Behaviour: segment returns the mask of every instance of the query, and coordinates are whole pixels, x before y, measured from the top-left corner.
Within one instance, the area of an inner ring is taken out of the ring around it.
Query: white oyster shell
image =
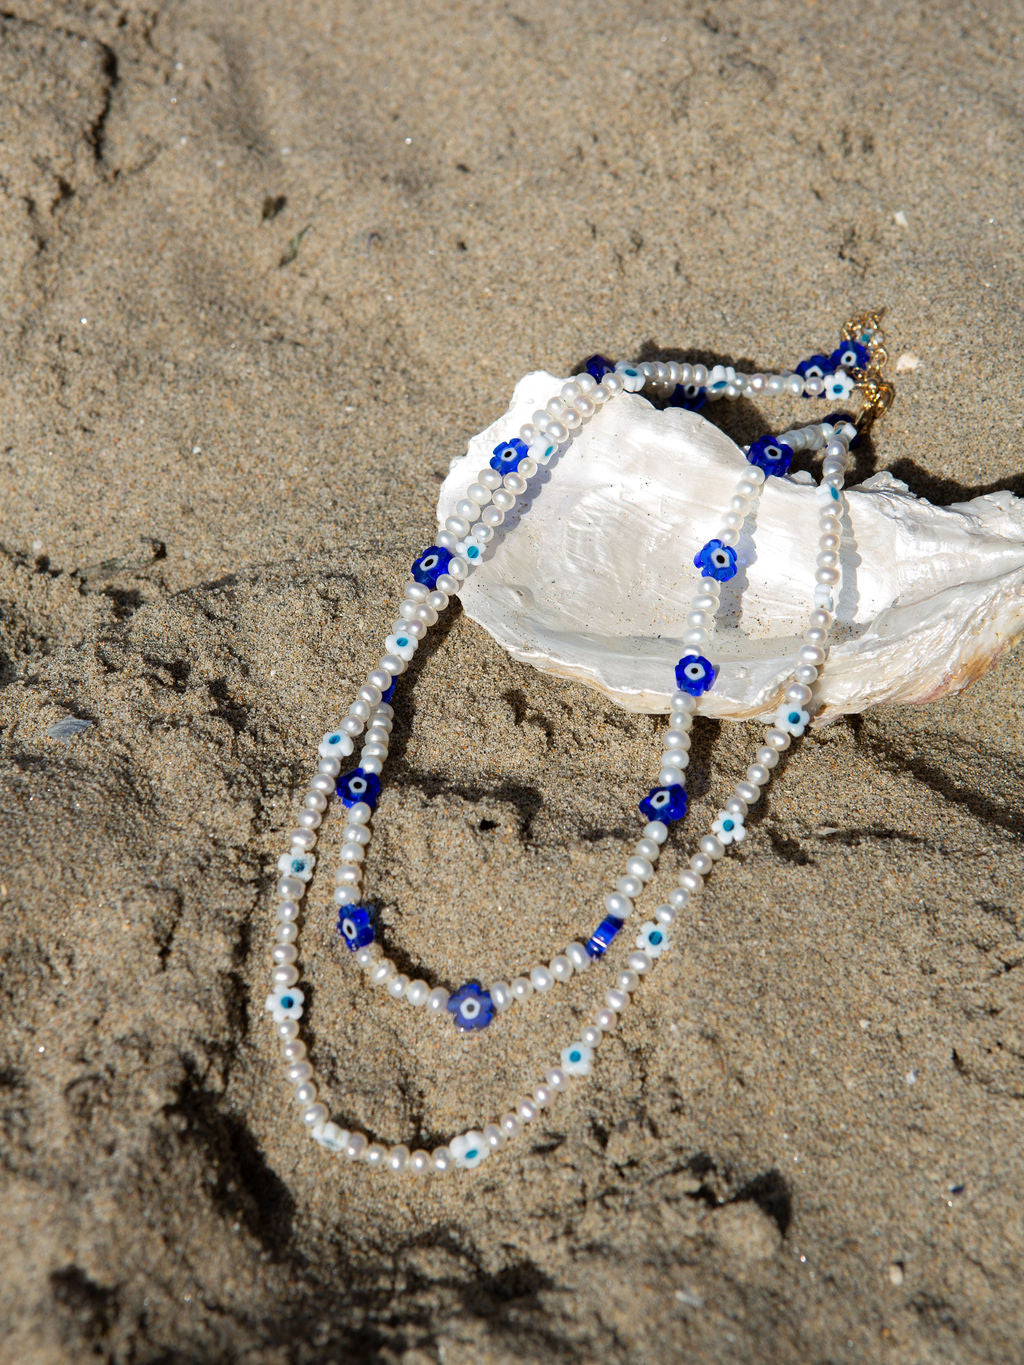
[[[517,659],[597,688],[630,711],[667,712],[687,611],[700,579],[692,557],[714,535],[747,461],[733,440],[699,415],[676,409],[658,411],[639,395],[622,394],[603,406],[563,452],[531,480],[528,492],[461,590],[462,607]],[[924,702],[944,696],[983,674],[1024,630],[1024,501],[1002,491],[943,509],[915,496],[885,472],[847,491],[848,514],[841,556],[843,575],[831,652],[816,687],[820,720],[882,704]],[[702,714],[739,719],[772,716],[792,671],[812,602],[817,544],[818,495],[808,475],[767,480],[755,518],[746,524],[738,549],[741,572],[724,586],[710,656],[720,669],[714,687],[700,700]],[[494,449],[558,392],[563,381],[538,371],[519,381],[508,414],[470,441],[468,454],[454,461],[439,495],[438,516],[442,525]]]

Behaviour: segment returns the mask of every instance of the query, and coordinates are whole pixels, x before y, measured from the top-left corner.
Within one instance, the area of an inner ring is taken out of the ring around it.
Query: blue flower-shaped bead
[[[381,787],[380,780],[376,774],[358,768],[339,777],[336,786],[336,793],[346,807],[350,807],[364,801],[371,809],[375,808],[379,799]]]
[[[584,370],[599,382],[608,373],[614,369],[614,363],[598,353],[587,358],[584,364]]]
[[[614,938],[622,928],[623,921],[612,916],[608,916],[600,924],[585,945],[586,952],[592,957],[599,957],[604,955]]]
[[[766,476],[780,477],[788,472],[794,453],[792,447],[768,435],[754,442],[749,448],[746,455],[748,462],[763,470]]]
[[[737,574],[737,552],[731,547],[724,545],[720,539],[713,539],[706,544],[694,558],[694,565],[701,569],[702,577],[714,579],[721,582],[728,581]]]
[[[850,369],[865,369],[869,364],[870,356],[866,347],[855,341],[843,342],[832,354],[829,359],[829,367],[833,370],[837,368]]]
[[[639,810],[651,821],[671,822],[683,818],[686,813],[688,799],[684,787],[677,783],[669,786],[653,788],[639,804]]]
[[[667,401],[668,406],[680,407],[686,410],[697,412],[704,408],[707,404],[707,392],[705,388],[691,384],[686,385],[678,384]]]
[[[339,912],[337,924],[339,933],[348,949],[353,952],[372,943],[375,937],[371,916],[370,907],[353,905],[344,907]]]
[[[694,696],[700,696],[712,686],[715,678],[715,669],[708,659],[693,651],[681,657],[676,666],[675,677],[678,688]]]
[[[412,575],[415,581],[432,589],[436,588],[438,577],[447,571],[452,554],[446,549],[438,546],[431,546],[421,554],[413,564],[411,570]]]
[[[795,365],[795,372],[801,375],[804,379],[814,378],[823,379],[833,368],[828,357],[821,354],[815,354]]]
[[[517,437],[510,441],[502,443],[495,447],[489,462],[491,468],[503,476],[515,471],[528,454],[528,447],[525,442]]]
[[[453,1016],[455,1025],[462,1031],[474,1030],[486,1027],[492,1020],[494,1013],[494,1007],[491,994],[475,981],[467,983],[450,995],[446,1008]]]

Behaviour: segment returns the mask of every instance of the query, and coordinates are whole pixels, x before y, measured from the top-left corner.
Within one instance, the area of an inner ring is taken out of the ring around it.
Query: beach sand
[[[0,1027],[0,1361],[37,1362],[791,1362],[923,1365],[1024,1360],[1023,654],[1011,654],[960,696],[838,721],[795,745],[738,854],[723,861],[587,1078],[479,1171],[417,1182],[331,1159],[300,1131],[266,1012],[275,866],[325,731],[378,656],[412,559],[432,537],[437,489],[452,456],[504,409],[516,379],[536,367],[567,374],[595,349],[617,357],[674,352],[764,369],[834,346],[848,316],[882,304],[900,389],[856,471],[888,468],[940,504],[1005,487],[1022,494],[1024,43],[1019,5],[545,4],[11,0],[0,19],[0,935],[3,951]],[[399,964],[447,983],[508,976],[590,930],[651,782],[662,720],[625,714],[595,693],[513,662],[455,606],[397,695],[394,747],[366,880]],[[383,1142],[434,1145],[499,1113],[542,1073],[598,999],[598,972],[466,1039],[386,1000],[341,952],[329,903],[338,816],[328,826],[300,940],[311,1049],[332,1113]],[[760,727],[697,722],[691,832],[712,815],[756,743]],[[665,897],[687,848],[674,839],[644,905]],[[92,722],[71,740],[46,733],[67,715]]]

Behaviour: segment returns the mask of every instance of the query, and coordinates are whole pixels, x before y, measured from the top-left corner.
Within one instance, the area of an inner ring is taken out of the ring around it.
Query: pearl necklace
[[[507,982],[469,981],[455,991],[405,976],[381,953],[372,907],[361,902],[362,871],[394,717],[391,700],[398,679],[429,630],[459,590],[538,470],[546,466],[600,408],[621,393],[647,391],[660,401],[696,410],[715,399],[780,394],[846,400],[857,389],[864,405],[857,423],[863,428],[891,402],[892,388],[880,377],[885,358],[878,313],[848,323],[836,352],[813,356],[785,373],[743,375],[728,367],[667,362],[611,363],[596,355],[518,433],[498,446],[433,544],[417,558],[378,666],[369,673],[344,719],[319,742],[319,763],[279,866],[271,994],[265,1000],[282,1046],[286,1072],[306,1130],[326,1150],[386,1171],[422,1174],[476,1166],[516,1135],[576,1080],[589,1074],[595,1052],[671,941],[671,928],[727,848],[746,838],[745,817],[765,789],[782,754],[805,731],[813,709],[813,686],[826,660],[834,615],[845,507],[843,489],[849,447],[859,427],[845,412],[745,447],[748,467],[733,489],[717,533],[693,555],[700,578],[688,613],[657,784],[638,805],[647,822],[614,887],[604,895],[602,918],[586,941],[574,941],[547,963],[538,963]],[[336,793],[347,812],[334,893],[340,937],[360,968],[392,998],[472,1033],[488,1027],[497,1015],[588,970],[609,951],[651,877],[672,825],[686,814],[690,731],[702,695],[714,685],[713,632],[721,585],[736,575],[741,527],[755,510],[766,478],[785,474],[798,451],[824,453],[819,484],[819,545],[811,610],[781,707],[748,768],[678,877],[678,885],[637,932],[632,950],[614,972],[602,1006],[544,1075],[493,1122],[455,1136],[435,1151],[383,1146],[332,1121],[318,1091],[299,1027],[305,997],[298,985],[297,944],[302,898],[314,871],[316,836],[331,794]],[[365,730],[357,768],[342,774],[342,763]]]

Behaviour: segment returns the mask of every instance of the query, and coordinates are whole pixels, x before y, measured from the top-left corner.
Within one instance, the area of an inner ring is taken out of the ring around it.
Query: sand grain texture
[[[333,1163],[297,1130],[264,1011],[273,870],[318,738],[374,661],[451,455],[501,410],[522,372],[662,349],[749,365],[784,364],[831,342],[848,314],[884,302],[894,357],[906,354],[897,404],[860,458],[859,476],[885,466],[938,503],[1008,486],[1021,495],[1023,47],[1017,5],[473,4],[10,1],[0,19],[0,766],[0,1320],[0,1360],[36,1362],[815,1362],[1006,1362],[1024,1358],[1024,1008],[1024,740],[1019,652],[958,698],[841,722],[795,747],[738,855],[725,861],[595,1067],[518,1145],[465,1178],[413,1183]],[[455,609],[400,691],[391,769],[370,880],[397,957],[448,982],[510,975],[589,927],[651,780],[660,724],[513,663]],[[384,1140],[432,1143],[491,1116],[536,1075],[596,996],[596,976],[466,1041],[382,1000],[342,961],[328,909],[336,823],[326,831],[302,942],[312,1052],[337,1117]],[[757,728],[698,724],[692,765],[695,829],[749,758]],[[778,417],[748,405],[730,419],[741,436]],[[66,742],[45,732],[67,714],[93,723]],[[677,843],[658,874],[662,895],[685,851]]]

